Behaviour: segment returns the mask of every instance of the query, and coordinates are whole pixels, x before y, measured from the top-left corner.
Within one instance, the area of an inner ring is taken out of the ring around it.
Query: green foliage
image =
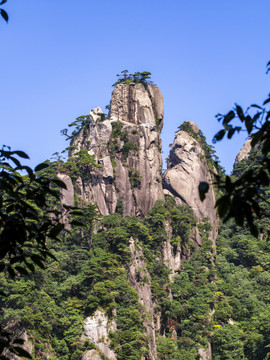
[[[267,356],[268,350],[267,346],[270,341],[270,330],[267,318],[269,316],[270,306],[269,288],[270,284],[270,249],[268,241],[264,239],[258,240],[250,235],[248,230],[236,226],[234,222],[231,220],[222,226],[218,238],[218,254],[216,263],[218,279],[217,282],[217,291],[215,297],[215,307],[216,311],[214,315],[215,326],[212,337],[212,341],[213,357],[219,359],[230,359],[234,358],[247,359],[259,359],[263,360]]]
[[[266,239],[266,232],[261,231],[261,240],[254,239],[245,227],[240,227],[230,219],[220,230],[217,247],[217,257],[213,252],[212,244],[209,240],[209,233],[212,229],[207,217],[198,221],[187,205],[178,206],[174,198],[166,196],[165,201],[159,199],[143,220],[132,216],[122,216],[123,206],[120,200],[116,213],[100,218],[94,205],[83,206],[81,213],[75,210],[70,218],[72,229],[61,233],[62,244],[49,239],[46,243],[52,255],[44,260],[47,270],[40,269],[33,274],[24,275],[12,282],[8,273],[1,272],[0,281],[8,296],[0,295],[0,307],[6,310],[0,313],[1,326],[13,323],[15,332],[25,328],[34,345],[33,358],[38,359],[53,353],[51,359],[70,360],[79,360],[85,351],[96,346],[83,341],[81,337],[85,317],[93,316],[97,309],[105,312],[110,321],[115,320],[118,328],[109,334],[112,349],[116,352],[117,358],[135,360],[149,357],[148,343],[152,341],[145,333],[144,321],[149,320],[149,315],[138,300],[138,294],[130,283],[130,238],[134,240],[137,253],[144,265],[136,270],[136,280],[142,286],[151,285],[152,297],[155,303],[154,310],[160,321],[160,331],[156,333],[158,359],[179,360],[194,360],[198,358],[198,349],[212,347],[213,360],[222,359],[264,360],[268,358],[270,338],[269,318],[270,314],[270,247]],[[85,149],[74,154],[73,158],[65,163],[59,159],[45,168],[39,167],[38,175],[27,170],[28,175],[24,177],[17,173],[16,156],[25,156],[19,152],[8,153],[11,162],[4,161],[3,171],[7,171],[12,190],[22,183],[28,188],[36,178],[50,179],[61,168],[74,177],[81,176],[84,180],[95,164],[94,160]],[[129,133],[116,121],[113,126],[111,144],[112,157],[126,146],[129,152]],[[164,246],[170,240],[173,255],[181,255],[181,267],[175,271],[173,279],[164,257]],[[243,171],[259,166],[257,159],[261,154],[255,148],[252,157],[236,166],[234,177],[240,176]],[[266,214],[261,219],[261,228],[269,228],[269,203],[262,199],[259,204]],[[53,196],[61,182],[51,182],[53,192],[46,204],[57,211],[59,198]],[[133,188],[140,186],[141,175],[130,167],[129,176]],[[190,240],[198,232],[202,239],[201,247]],[[38,220],[46,210],[35,207]],[[193,134],[201,144],[205,141],[201,134]],[[212,156],[211,149],[204,148],[206,156]],[[264,193],[269,199],[269,190],[265,187]],[[10,162],[16,163],[11,172]],[[11,339],[4,337],[10,343]]]
[[[122,153],[124,157],[125,161],[127,159],[130,151],[137,151],[139,150],[138,146],[130,141],[126,141],[128,142],[125,142],[123,147],[122,149]]]
[[[117,82],[112,85],[112,86],[116,86],[118,84],[122,83],[126,84],[135,83],[141,83],[144,85],[149,84],[151,83],[150,78],[151,80],[151,73],[146,71],[140,72],[135,72],[134,74],[130,74],[129,75],[128,70],[123,70],[122,72],[121,70],[121,75],[117,74],[118,80]]]
[[[259,153],[256,157],[256,165],[251,168],[247,168],[235,179],[229,176],[223,177],[217,174],[215,180],[218,187],[223,191],[223,195],[217,200],[216,205],[220,216],[226,221],[233,218],[239,226],[243,226],[245,222],[248,224],[251,234],[257,237],[259,234],[259,229],[256,223],[256,219],[261,219],[264,214],[264,210],[259,204],[261,199],[268,200],[264,193],[264,189],[269,186],[270,156],[269,158],[270,144],[270,111],[268,107],[270,102],[270,93],[261,106],[253,103],[245,112],[240,105],[235,104],[235,107],[225,115],[219,114],[216,116],[218,121],[222,121],[223,129],[218,132],[213,138],[213,142],[221,141],[227,133],[228,140],[235,134],[243,130],[247,132],[248,136],[251,140],[251,145],[252,149],[259,149]],[[241,126],[231,124],[235,120],[239,121]],[[269,61],[267,65],[269,71]]]
[[[127,159],[130,151],[136,151],[138,150],[138,146],[132,142],[129,138],[129,134],[127,131],[123,131],[123,126],[121,123],[117,122],[113,122],[112,124],[112,128],[111,139],[109,145],[110,153],[112,160],[113,160],[116,153],[122,151],[123,156],[125,160]],[[121,147],[120,141],[121,141],[125,142],[124,143]]]
[[[187,121],[179,125],[178,129],[186,132],[190,135],[197,141],[198,141],[204,152],[205,158],[207,164],[209,169],[215,172],[217,171],[222,173],[223,169],[219,164],[219,160],[217,156],[213,146],[208,144],[206,140],[206,138],[201,130],[200,129],[198,133],[193,129],[191,124]],[[204,193],[208,191],[208,189],[205,189]],[[203,160],[204,158],[200,159]]]
[[[12,278],[18,273],[25,275],[30,271],[34,271],[36,266],[43,268],[45,267],[44,262],[53,255],[49,250],[47,244],[47,239],[50,238],[56,241],[60,241],[58,236],[64,226],[60,222],[62,214],[60,210],[53,210],[50,205],[54,202],[59,203],[60,197],[60,192],[51,186],[54,186],[65,188],[65,184],[55,177],[51,179],[40,174],[41,170],[45,169],[48,165],[43,163],[37,166],[34,171],[30,168],[26,166],[22,166],[17,157],[29,158],[23,151],[11,151],[4,148],[0,151],[0,202],[1,206],[0,213],[0,271],[7,270]],[[22,170],[27,172],[26,176],[19,175]]]
[[[72,141],[75,137],[82,129],[85,130],[89,129],[90,117],[90,115],[82,115],[78,117],[77,117],[75,121],[69,124],[68,123],[68,127],[75,127],[70,136],[68,133],[68,129],[66,128],[60,131],[61,135],[65,136],[66,138],[66,140],[70,140]]]
[[[134,169],[135,168],[130,168],[128,171],[129,178],[130,182],[132,188],[140,188],[142,179],[142,176],[141,176],[139,171]]]

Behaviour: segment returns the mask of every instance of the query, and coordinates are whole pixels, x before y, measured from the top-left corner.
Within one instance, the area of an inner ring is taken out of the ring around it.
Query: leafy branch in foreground
[[[4,19],[7,23],[9,18],[7,12],[3,9],[1,7],[0,12],[0,13],[3,19]],[[2,0],[0,3],[0,5],[2,5],[6,3],[8,1],[6,0]]]
[[[28,155],[21,151],[11,151],[9,147],[4,146],[0,152],[0,271],[14,278],[16,276],[27,275],[31,272],[34,272],[36,267],[44,269],[48,258],[52,258],[56,260],[53,254],[48,247],[48,239],[57,242],[61,241],[59,237],[60,232],[64,229],[63,216],[67,213],[61,210],[60,203],[60,193],[59,188],[66,188],[65,184],[55,177],[53,178],[44,175],[44,170],[49,165],[44,163],[37,165],[34,170],[27,166],[22,165],[19,158],[28,159]],[[6,351],[29,358],[32,357],[20,346],[23,344],[21,339],[16,339],[13,334],[8,331],[0,324],[0,359],[9,359],[5,356]],[[76,215],[80,214],[79,210],[74,208],[66,207],[70,214]],[[0,295],[5,296],[4,288],[0,288]],[[22,171],[28,175],[20,175]],[[75,226],[79,222],[75,220]]]
[[[233,217],[239,226],[243,226],[246,221],[249,226],[252,236],[258,237],[259,231],[258,226],[255,222],[256,219],[260,219],[264,216],[269,216],[265,213],[265,209],[260,206],[260,201],[265,200],[269,203],[264,189],[269,186],[270,166],[270,160],[269,156],[270,146],[270,111],[267,107],[270,102],[270,93],[267,99],[263,102],[262,106],[255,104],[252,105],[244,112],[241,106],[236,104],[234,108],[225,115],[217,114],[218,121],[222,121],[223,129],[218,132],[213,139],[213,143],[221,141],[226,134],[228,139],[231,139],[234,134],[244,130],[248,135],[251,140],[251,148],[256,151],[256,165],[246,170],[236,179],[231,176],[224,177],[214,174],[215,179],[214,184],[223,191],[223,195],[217,200],[216,205],[219,215],[225,222]],[[199,186],[200,199],[203,200],[209,188],[208,183],[202,182]],[[231,123],[234,119],[239,121],[241,126],[235,126]],[[269,72],[270,65],[270,61],[267,65]]]
[[[27,159],[28,157],[23,151],[11,151],[4,148],[0,151],[0,203],[1,207],[0,212],[0,271],[7,270],[11,277],[15,277],[16,273],[27,275],[28,271],[34,272],[35,266],[45,268],[44,263],[48,257],[54,257],[47,247],[47,237],[59,242],[58,236],[64,226],[61,222],[61,214],[60,210],[49,210],[49,197],[55,202],[59,202],[60,198],[60,192],[55,188],[56,186],[65,188],[65,184],[57,178],[52,179],[41,175],[41,171],[49,165],[45,164],[39,164],[33,171],[30,167],[21,165],[19,158]],[[28,175],[21,176],[20,171],[25,171]]]

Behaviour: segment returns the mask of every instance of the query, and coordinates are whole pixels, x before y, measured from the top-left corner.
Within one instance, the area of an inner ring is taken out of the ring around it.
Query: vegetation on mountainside
[[[172,225],[173,241],[176,247],[180,246],[187,252],[192,252],[192,246],[189,240],[190,234],[196,225],[196,220],[188,207],[176,206],[172,198],[169,198],[166,203],[160,202],[151,210],[145,220],[140,220],[135,217],[123,217],[118,214],[106,216],[101,220],[97,233],[92,235],[91,246],[89,251],[88,242],[89,234],[80,232],[79,228],[63,235],[63,244],[50,244],[53,248],[53,254],[60,261],[49,260],[47,271],[40,270],[33,275],[29,275],[15,281],[9,280],[7,274],[2,274],[1,282],[5,285],[8,297],[1,299],[1,304],[5,309],[1,316],[1,322],[6,324],[15,319],[18,328],[27,328],[30,337],[34,343],[34,359],[47,353],[55,354],[51,359],[77,359],[90,346],[79,339],[82,333],[84,317],[94,314],[96,309],[103,309],[111,319],[115,317],[113,309],[116,309],[117,331],[111,334],[111,343],[119,359],[137,359],[143,355],[147,355],[147,341],[144,334],[142,307],[138,301],[138,296],[127,280],[128,276],[130,256],[129,241],[131,237],[136,238],[143,250],[148,271],[151,275],[152,293],[158,304],[156,311],[161,314],[162,329],[168,339],[168,344],[159,345],[161,359],[163,350],[169,346],[174,324],[177,330],[182,331],[185,338],[191,336],[196,322],[196,317],[182,329],[178,324],[185,315],[180,310],[181,300],[171,301],[168,297],[171,286],[168,276],[170,271],[162,263],[162,245],[166,238],[163,225],[169,221]],[[173,346],[190,349],[195,359],[194,340],[191,345],[182,345],[174,339]],[[182,303],[186,303],[186,297],[199,296],[198,293],[190,294],[186,289]],[[95,212],[89,215],[87,222],[94,222]],[[202,275],[206,277],[202,282],[208,281],[207,271]],[[207,308],[202,308],[199,312],[211,311]],[[173,291],[181,291],[175,284]],[[180,350],[177,359],[182,359]],[[179,308],[179,315],[174,311]],[[188,335],[184,332],[189,329]],[[199,334],[197,339],[201,342]]]
[[[206,162],[210,170],[214,173],[218,171],[218,172],[222,172],[224,169],[220,166],[218,157],[216,156],[216,152],[214,148],[214,146],[208,144],[206,140],[206,138],[201,130],[200,129],[198,133],[195,132],[190,123],[190,122],[186,121],[179,126],[178,129],[186,132],[190,135],[197,141],[198,141],[204,152],[206,160]]]
[[[121,360],[138,360],[143,356],[148,359],[150,338],[145,333],[144,321],[149,321],[149,314],[139,301],[138,295],[129,282],[131,255],[130,242],[133,238],[137,254],[146,267],[136,269],[136,282],[142,286],[146,284],[151,286],[157,337],[157,360],[198,360],[198,349],[211,347],[213,360],[266,360],[270,358],[270,328],[268,319],[270,315],[270,247],[266,237],[270,229],[269,184],[258,179],[259,198],[255,198],[261,212],[259,220],[254,217],[253,224],[260,232],[260,239],[252,236],[246,226],[241,226],[231,218],[221,226],[217,242],[217,255],[214,255],[209,233],[212,229],[207,217],[198,222],[189,206],[178,206],[173,197],[166,197],[165,201],[159,200],[144,219],[139,219],[134,216],[122,216],[122,206],[120,200],[116,213],[101,218],[95,206],[82,204],[82,209],[69,217],[72,228],[68,232],[57,219],[62,215],[59,203],[59,187],[64,185],[53,177],[59,171],[70,175],[73,180],[79,178],[91,180],[91,171],[97,164],[86,148],[76,152],[76,148],[70,148],[74,155],[65,162],[59,158],[56,162],[38,166],[34,171],[21,165],[17,157],[27,157],[23,152],[2,149],[0,180],[1,192],[1,210],[0,253],[2,257],[0,282],[6,293],[0,292],[0,322],[2,329],[7,328],[13,332],[12,336],[0,333],[0,359],[6,359],[1,351],[6,347],[18,354],[28,356],[19,346],[23,341],[10,343],[15,334],[20,334],[25,328],[33,348],[32,359],[39,360],[49,357],[53,360],[79,360],[87,350],[96,348],[95,344],[82,337],[85,318],[94,315],[96,310],[104,311],[110,321],[116,321],[117,329],[109,333],[110,346]],[[266,134],[268,130],[264,129],[258,142],[248,158],[238,163],[226,186],[243,179],[243,174],[261,174],[261,167],[268,155]],[[122,129],[122,125],[115,122],[112,126],[112,137],[109,145],[113,162],[117,152],[122,152],[125,161],[136,146],[130,139],[130,134]],[[178,128],[188,132],[203,147],[207,164],[212,169],[216,169],[213,147],[208,145],[202,133],[196,134],[188,122]],[[164,244],[171,243],[173,256],[181,255],[182,261],[173,278],[164,255]],[[85,136],[89,127],[89,116],[81,116],[70,126],[76,126],[72,139],[83,129]],[[140,188],[142,178],[138,171],[130,167],[129,177],[132,188]],[[193,240],[197,232],[202,236],[202,247]],[[21,170],[26,170],[27,176],[20,175]],[[270,174],[266,167],[266,178]],[[230,123],[224,117],[225,125]]]
[[[45,269],[45,265],[49,258],[55,258],[48,245],[48,241],[61,242],[59,235],[64,228],[63,219],[63,212],[60,206],[60,188],[66,188],[65,184],[57,178],[55,173],[51,178],[41,173],[49,166],[44,163],[37,165],[34,170],[27,166],[23,166],[20,162],[19,158],[28,159],[28,157],[23,151],[11,151],[9,147],[4,146],[0,152],[0,202],[1,206],[0,213],[0,274],[4,273],[11,278],[19,277],[23,275],[27,276],[29,272],[33,272],[38,268]],[[3,354],[4,349],[8,349],[15,354],[30,357],[19,345],[23,342],[14,338],[11,332],[1,323],[0,330],[0,356],[5,359]],[[3,286],[0,290],[0,295],[5,298],[7,295]],[[65,211],[70,211],[71,207],[65,207]],[[22,176],[21,171],[25,171],[27,175]],[[70,214],[75,214],[75,209]],[[77,214],[81,214],[80,210]]]
[[[85,318],[94,314],[97,309],[104,311],[110,320],[115,319],[118,329],[109,334],[112,349],[116,352],[118,359],[136,360],[142,356],[147,358],[149,349],[143,322],[149,319],[149,315],[138,301],[138,295],[128,281],[129,267],[131,256],[129,244],[131,236],[135,241],[136,247],[141,249],[147,269],[137,269],[136,279],[140,284],[150,283],[144,271],[150,273],[152,297],[155,302],[155,317],[160,317],[160,328],[157,335],[158,360],[196,360],[198,348],[206,348],[211,344],[214,360],[229,360],[236,358],[247,360],[265,360],[269,358],[270,330],[267,319],[270,313],[270,299],[268,295],[270,283],[270,249],[264,231],[260,240],[253,238],[246,228],[239,227],[231,220],[222,225],[218,239],[216,260],[213,254],[212,244],[208,239],[211,228],[206,217],[199,223],[188,206],[177,206],[173,197],[167,197],[165,202],[159,200],[143,220],[115,213],[99,219],[95,206],[89,205],[83,210],[84,216],[74,215],[73,229],[61,233],[62,243],[48,241],[47,245],[51,250],[52,258],[46,258],[46,270],[39,269],[33,274],[24,275],[14,281],[7,271],[2,272],[0,281],[4,288],[7,296],[0,296],[0,306],[3,310],[0,315],[1,326],[12,324],[12,330],[19,332],[26,328],[34,348],[33,359],[45,358],[49,353],[52,360],[79,360],[84,352],[96,346],[81,338]],[[174,254],[181,252],[183,258],[181,268],[174,276],[174,281],[170,281],[170,271],[163,261],[163,247],[169,232]],[[257,156],[261,157],[259,149],[254,149],[249,158],[239,163],[232,176],[239,177],[243,171],[256,167]],[[43,172],[48,177],[63,165],[61,161],[50,164]],[[197,249],[192,239],[196,230],[203,237],[203,245]],[[269,214],[269,203],[262,199],[259,205]],[[269,229],[269,215],[260,220],[265,229]],[[139,177],[132,171],[134,185],[138,185]],[[86,227],[82,230],[78,224],[84,222]],[[265,194],[269,197],[269,191],[266,187]],[[96,231],[93,235],[94,222]]]

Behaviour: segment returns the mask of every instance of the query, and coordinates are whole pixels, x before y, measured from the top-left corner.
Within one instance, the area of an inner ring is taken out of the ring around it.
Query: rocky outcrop
[[[138,295],[138,300],[143,306],[145,310],[145,314],[142,314],[144,319],[143,323],[146,330],[146,336],[148,344],[149,350],[149,360],[154,360],[157,358],[156,339],[156,327],[154,319],[154,304],[152,299],[151,284],[151,278],[149,272],[148,272],[146,263],[143,259],[143,253],[141,249],[138,244],[135,244],[135,241],[131,239],[130,245],[131,255],[131,260],[129,268],[129,281],[133,288],[137,291]]]
[[[61,203],[67,206],[73,207],[74,205],[74,191],[72,181],[70,177],[68,175],[59,173],[57,176],[66,186],[66,189],[62,188],[60,189],[61,199]]]
[[[101,360],[104,358],[102,357],[101,357],[98,351],[93,349],[88,351],[82,356],[82,360]]]
[[[180,243],[175,246],[177,247],[173,246],[171,242],[172,238],[172,228],[169,222],[166,222],[165,225],[166,237],[166,241],[163,242],[162,253],[162,261],[165,266],[171,271],[169,275],[169,278],[172,282],[176,272],[178,272],[181,268],[181,262],[183,258],[188,258],[182,248]]]
[[[18,327],[17,323],[13,323],[12,321],[5,329],[5,331],[7,331],[11,333],[13,338],[12,341],[21,340],[23,341],[23,344],[15,345],[13,346],[17,346],[21,348],[29,354],[31,355],[33,350],[33,343],[31,339],[29,339],[28,335],[26,330],[19,330]],[[5,349],[3,353],[0,354],[0,355],[4,356],[4,359],[13,360],[21,360],[22,358],[9,351],[8,349]],[[50,353],[44,353],[45,359],[49,358]]]
[[[251,139],[248,139],[244,144],[242,148],[238,153],[235,159],[235,161],[233,167],[234,167],[242,160],[247,158],[250,152],[252,147],[251,146]]]
[[[119,83],[114,89],[111,101],[109,118],[105,119],[100,108],[91,111],[89,125],[80,130],[71,143],[72,147],[70,156],[83,149],[87,149],[89,154],[95,157],[98,167],[93,167],[88,171],[88,175],[76,180],[76,186],[82,200],[91,203],[96,203],[102,215],[111,214],[117,210],[123,214],[145,216],[158,199],[163,199],[162,182],[162,165],[160,132],[163,124],[163,99],[160,90],[155,85],[129,84]]]
[[[110,107],[110,116],[111,118],[138,125],[141,124],[150,124],[155,127],[158,124],[162,126],[163,124],[163,114],[164,112],[163,97],[158,87],[153,85],[145,85],[132,83],[129,85],[120,82],[114,89],[112,96]]]
[[[177,132],[169,154],[168,163],[168,168],[165,172],[163,178],[164,193],[173,196],[178,204],[186,204],[190,206],[199,221],[207,217],[213,229],[210,235],[211,240],[215,243],[217,227],[217,217],[214,209],[215,203],[214,188],[210,184],[210,189],[205,200],[202,202],[199,197],[198,187],[201,180],[211,184],[211,174],[207,165],[204,151],[199,140],[199,130],[196,124],[192,122],[188,122],[192,131],[191,133],[181,130]],[[202,240],[197,232],[195,239],[199,246]],[[192,137],[192,132],[196,134],[196,138]]]
[[[203,348],[198,349],[198,354],[200,358],[198,359],[203,360],[210,360],[212,359],[212,355],[211,346],[210,343],[207,349]]]
[[[103,311],[96,310],[94,315],[86,318],[84,326],[84,332],[82,338],[82,340],[88,339],[91,343],[93,343],[99,351],[98,353],[96,350],[91,350],[85,353],[83,357],[84,360],[93,359],[89,356],[96,356],[97,360],[99,360],[100,353],[105,357],[111,360],[116,360],[116,356],[114,352],[108,347],[110,342],[108,336],[109,332],[116,330],[116,324],[113,319],[110,323],[106,315]]]

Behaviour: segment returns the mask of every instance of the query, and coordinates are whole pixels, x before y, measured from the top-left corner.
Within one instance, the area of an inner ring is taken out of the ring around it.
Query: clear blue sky
[[[79,115],[86,114],[97,105],[103,108],[109,103],[113,84],[116,79],[116,74],[125,68],[132,72],[145,70],[152,72],[152,79],[162,90],[165,106],[165,122],[162,134],[164,158],[168,155],[169,145],[173,140],[176,129],[183,121],[190,120],[196,122],[206,136],[209,143],[220,127],[215,118],[215,114],[228,112],[235,102],[247,107],[251,103],[262,103],[269,91],[269,77],[265,73],[265,66],[270,57],[269,41],[270,25],[269,18],[270,0],[94,0],[9,0],[2,7],[8,12],[10,19],[9,23],[0,20],[1,47],[0,68],[0,100],[1,122],[0,143],[25,151],[31,156],[31,166],[51,157],[52,153],[60,151],[68,145],[60,134],[60,130],[64,128]],[[222,165],[229,171],[236,155],[244,140],[244,136],[218,144],[216,149]]]

